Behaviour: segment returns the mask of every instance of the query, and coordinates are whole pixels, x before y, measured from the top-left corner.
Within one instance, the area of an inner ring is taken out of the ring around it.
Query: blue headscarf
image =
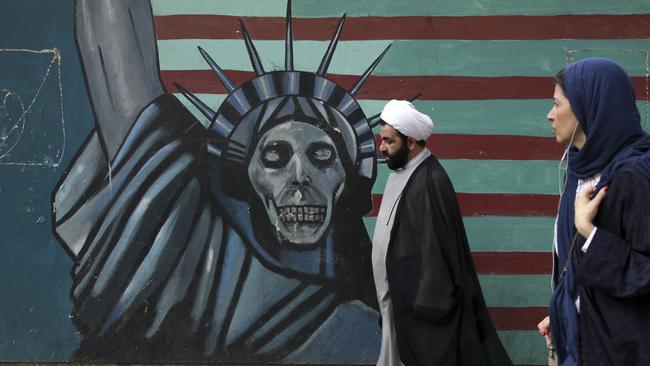
[[[579,150],[571,146],[569,155],[565,189],[560,201],[557,226],[558,264],[557,269],[561,270],[567,261],[574,232],[574,205],[578,180],[588,178],[599,172],[603,173],[595,191],[608,185],[617,170],[628,163],[636,162],[650,174],[650,136],[644,132],[641,126],[634,89],[628,76],[622,68],[612,61],[604,58],[587,58],[571,64],[564,71],[565,94],[569,100],[573,112],[586,136],[586,144]],[[561,365],[579,365],[579,322],[575,301],[579,294],[574,278],[574,271],[576,255],[573,254],[563,279],[557,284],[550,303],[549,312],[551,320],[551,331]]]

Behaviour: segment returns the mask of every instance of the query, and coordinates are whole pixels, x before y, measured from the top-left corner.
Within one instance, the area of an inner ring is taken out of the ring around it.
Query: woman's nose
[[[554,116],[553,109],[551,109],[548,113],[546,117],[547,119],[548,120],[552,122],[554,121]]]

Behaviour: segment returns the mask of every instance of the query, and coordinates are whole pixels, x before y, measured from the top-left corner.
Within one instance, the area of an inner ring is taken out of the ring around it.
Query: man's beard
[[[386,154],[388,167],[392,170],[396,170],[404,167],[408,161],[408,154],[409,152],[407,144],[403,142],[400,148],[393,154]]]

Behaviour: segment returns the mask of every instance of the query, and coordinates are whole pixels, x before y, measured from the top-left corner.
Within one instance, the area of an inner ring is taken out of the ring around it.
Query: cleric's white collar
[[[430,151],[426,148],[423,149],[423,150],[407,162],[403,168],[395,170],[399,173],[411,170],[417,167],[423,161],[431,155]]]

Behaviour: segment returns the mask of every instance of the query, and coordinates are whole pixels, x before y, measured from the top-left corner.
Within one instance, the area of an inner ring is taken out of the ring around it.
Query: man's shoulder
[[[420,179],[433,180],[448,179],[448,175],[438,160],[434,155],[430,155],[430,156],[423,160],[416,170],[416,171],[412,174]]]
[[[417,195],[420,197],[427,192],[442,191],[455,192],[453,185],[446,171],[435,156],[431,155],[421,162],[421,163],[413,174],[409,183],[405,190],[409,193]]]

